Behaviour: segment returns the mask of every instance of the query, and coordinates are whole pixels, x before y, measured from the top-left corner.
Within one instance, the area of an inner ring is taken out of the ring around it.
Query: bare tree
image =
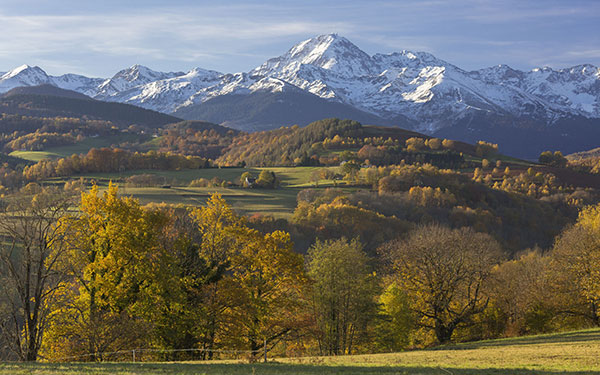
[[[0,275],[2,286],[0,293],[3,314],[0,318],[0,332],[3,336],[4,343],[17,358],[23,361],[36,361],[42,343],[42,339],[48,316],[48,307],[60,283],[60,274],[56,271],[57,265],[63,253],[62,233],[56,224],[65,214],[73,202],[72,197],[55,188],[42,188],[36,185],[29,185],[19,193],[5,199],[0,210]]]
[[[501,250],[497,242],[487,234],[477,233],[469,228],[451,229],[438,225],[430,225],[418,228],[405,240],[398,240],[384,245],[382,251],[389,255],[397,281],[409,295],[412,302],[411,307],[420,318],[419,325],[433,330],[440,344],[448,342],[457,327],[469,324],[474,315],[483,311],[487,305],[488,299],[482,291],[491,273],[492,267],[501,260]]]

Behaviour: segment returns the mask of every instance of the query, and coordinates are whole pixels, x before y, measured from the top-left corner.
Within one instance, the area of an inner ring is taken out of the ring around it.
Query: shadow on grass
[[[44,374],[48,375],[61,374],[120,374],[124,375],[171,374],[240,375],[251,374],[255,375],[286,374],[306,375],[313,374],[347,374],[351,375],[384,374],[405,374],[409,375],[416,374],[428,375],[433,374],[450,374],[457,375],[478,374],[482,375],[491,374],[513,374],[536,375],[548,374],[585,375],[599,374],[595,371],[560,371],[489,368],[468,369],[464,368],[443,368],[431,366],[416,367],[394,366],[334,366],[303,364],[283,364],[279,363],[257,364],[215,364],[193,363],[77,363],[52,364],[46,363],[24,364],[0,364],[0,374]]]

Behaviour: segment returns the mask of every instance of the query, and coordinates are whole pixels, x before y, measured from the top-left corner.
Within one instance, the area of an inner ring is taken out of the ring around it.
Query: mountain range
[[[23,65],[0,76],[0,94],[16,87],[48,84],[78,92],[99,100],[126,103],[188,119],[209,121],[244,130],[262,130],[295,124],[303,125],[325,117],[351,118],[366,123],[401,127],[437,136],[472,142],[483,140],[498,143],[502,152],[516,156],[533,158],[546,149],[559,150],[568,153],[597,147],[600,142],[600,68],[587,64],[557,70],[546,67],[523,71],[500,65],[472,71],[467,71],[425,52],[402,51],[389,54],[369,55],[341,35],[331,34],[314,37],[299,43],[282,55],[271,59],[248,72],[226,73],[197,68],[187,72],[160,72],[138,65],[122,70],[110,78],[93,78],[72,74],[51,77],[40,68]]]

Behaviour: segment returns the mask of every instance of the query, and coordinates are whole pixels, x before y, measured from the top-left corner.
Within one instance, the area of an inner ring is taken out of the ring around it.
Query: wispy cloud
[[[368,53],[399,51],[403,49],[430,52],[456,65],[469,69],[504,63],[520,68],[528,68],[548,61],[565,65],[583,62],[599,63],[598,48],[600,42],[596,17],[600,12],[600,2],[593,0],[553,0],[535,1],[509,0],[407,0],[399,1],[375,0],[367,2],[355,0],[225,0],[221,2],[172,0],[168,4],[158,0],[106,0],[99,2],[83,2],[79,0],[43,1],[3,0],[0,12],[0,70],[6,70],[23,63],[38,64],[54,75],[68,71],[86,74],[107,76],[126,66],[138,63],[162,70],[182,70],[197,66],[229,72],[251,69],[270,57],[283,53],[294,43],[318,34],[336,32],[347,37]]]
[[[239,58],[243,56],[254,56],[248,51],[263,46],[272,39],[295,38],[303,38],[317,33],[335,31],[344,33],[352,28],[342,22],[324,22],[254,17],[232,15],[216,17],[212,15],[216,10],[209,12],[191,11],[187,9],[144,12],[140,13],[133,17],[124,14],[68,15],[43,15],[15,16],[0,13],[0,34],[8,36],[0,39],[0,57],[4,60],[9,56],[17,54],[23,56],[48,56],[53,54],[59,59],[75,52],[79,54],[89,53],[94,56],[133,57],[144,60],[171,60],[190,61],[194,58],[200,58],[204,60],[219,59],[230,56]]]

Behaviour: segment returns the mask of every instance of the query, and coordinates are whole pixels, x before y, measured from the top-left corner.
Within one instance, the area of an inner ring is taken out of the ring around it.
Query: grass
[[[117,144],[129,141],[139,141],[140,135],[122,133],[122,134],[100,137],[89,137],[77,143],[70,145],[49,148],[43,151],[13,151],[8,155],[36,162],[45,159],[54,159],[68,157],[74,154],[86,154],[90,149],[94,148],[109,147],[114,144]]]
[[[221,194],[232,207],[237,211],[243,214],[251,215],[256,213],[269,214],[279,218],[288,218],[293,212],[296,205],[296,198],[297,194],[300,189],[294,188],[277,189],[271,190],[234,188],[203,188],[173,187],[169,189],[157,188],[132,188],[124,186],[120,188],[120,192],[124,195],[130,195],[140,200],[142,204],[154,202],[162,202],[170,204],[181,204],[193,206],[203,205],[210,195],[216,192]]]
[[[216,192],[220,193],[234,209],[243,214],[251,215],[257,213],[268,214],[278,218],[290,218],[296,206],[296,197],[300,190],[314,186],[309,180],[312,173],[322,167],[277,167],[273,168],[214,168],[194,170],[168,171],[146,170],[129,171],[120,173],[97,173],[74,176],[73,180],[82,177],[87,180],[95,180],[100,187],[106,187],[110,180],[118,184],[121,194],[137,198],[144,204],[153,202],[157,203],[180,204],[195,206],[203,204],[210,195]],[[213,188],[186,187],[192,180],[204,178],[209,180],[216,177],[238,184],[241,174],[248,171],[257,177],[262,169],[274,171],[281,182],[280,188],[274,189],[254,189],[211,187]],[[147,173],[163,177],[165,185],[170,185],[170,188],[150,187],[129,187],[124,182],[127,177]],[[62,184],[66,180],[57,178],[46,181],[47,183]],[[319,188],[332,186],[332,181],[320,181]]]
[[[266,364],[247,364],[234,361],[150,363],[101,363],[97,364],[77,363],[56,364],[44,363],[29,364],[11,363],[0,364],[0,375],[9,374],[126,374],[130,375],[155,374],[204,374],[208,375],[227,374],[295,374],[299,375],[320,374],[451,374],[459,375],[474,374],[526,374],[530,375],[547,374],[600,374],[600,329],[589,330],[509,339],[484,341],[408,352],[384,354],[329,357],[281,358]]]

